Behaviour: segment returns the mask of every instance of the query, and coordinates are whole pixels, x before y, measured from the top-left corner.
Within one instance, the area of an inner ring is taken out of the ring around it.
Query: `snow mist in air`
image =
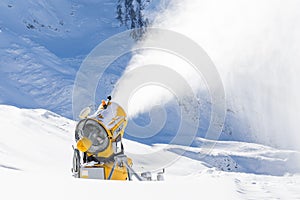
[[[195,41],[204,49],[213,61],[219,72],[225,88],[227,105],[227,116],[223,134],[229,139],[257,142],[282,148],[299,149],[300,145],[298,122],[300,113],[300,94],[298,86],[300,85],[300,37],[300,15],[299,11],[300,4],[299,0],[247,0],[243,1],[235,0],[220,1],[214,0],[174,0],[169,3],[162,1],[161,5],[166,7],[165,11],[156,17],[154,26],[173,30],[183,34]],[[166,65],[180,72],[180,68],[186,65],[173,55],[168,56],[158,51],[147,51],[133,57],[128,69],[151,63],[157,63]],[[140,95],[145,98],[139,98],[138,102],[134,108],[133,114],[145,111],[145,108],[158,103],[164,99],[168,99],[165,94],[161,99],[162,90],[151,90],[147,87],[148,92],[143,92],[149,96]],[[181,72],[193,88],[199,95],[202,88],[202,83],[188,71]]]

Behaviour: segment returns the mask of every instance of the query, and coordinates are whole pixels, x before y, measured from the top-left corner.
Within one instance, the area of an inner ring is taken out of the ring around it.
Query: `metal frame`
[[[113,174],[116,166],[121,166],[125,165],[125,166],[127,170],[128,176],[128,180],[131,181],[132,179],[132,175],[133,175],[140,181],[144,181],[144,179],[138,175],[128,163],[127,161],[128,159],[126,155],[118,155],[114,157],[116,158],[115,159],[114,164],[107,179],[107,180],[111,180]]]

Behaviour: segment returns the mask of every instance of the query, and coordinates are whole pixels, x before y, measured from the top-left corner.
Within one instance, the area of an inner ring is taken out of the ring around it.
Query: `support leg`
[[[117,162],[115,161],[113,166],[108,177],[108,180],[111,180],[111,178],[115,169]]]

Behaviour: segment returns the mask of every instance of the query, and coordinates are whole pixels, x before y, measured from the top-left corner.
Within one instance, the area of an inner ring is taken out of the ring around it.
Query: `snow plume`
[[[209,91],[211,102],[211,118],[212,125],[208,127],[206,125],[207,131],[203,134],[210,139],[218,139],[225,116],[225,98],[224,89],[219,75],[211,60],[199,45],[185,36],[165,29],[149,28],[146,39],[135,47],[138,52],[135,59],[142,55],[142,63],[136,63],[133,59],[131,64],[119,80],[117,86],[113,95],[116,101],[120,103],[127,112],[131,118],[136,118],[137,126],[130,120],[127,132],[139,138],[149,138],[160,134],[164,139],[168,138],[168,140],[157,140],[162,142],[191,145],[201,126],[201,120],[201,101],[199,97],[200,87],[204,91]],[[153,54],[156,58],[163,57],[159,62],[159,59],[150,60]],[[149,113],[147,125],[145,114]],[[146,125],[141,127],[142,124]]]
[[[231,139],[253,141],[283,148],[300,149],[300,139],[296,136],[299,132],[298,125],[300,109],[300,95],[298,87],[300,83],[300,60],[300,14],[298,10],[300,4],[299,0],[229,0],[225,1],[211,0],[175,0],[170,3],[161,2],[166,7],[165,11],[156,17],[154,27],[166,28],[183,34],[198,43],[208,54],[216,66],[224,84],[226,94],[227,114],[224,132]],[[199,79],[193,77],[193,72],[187,68],[182,71],[176,70],[187,64],[177,57],[155,50],[142,52],[132,58],[125,74],[133,68],[152,63],[165,65],[183,74],[193,89],[199,93],[203,88]],[[156,90],[146,87],[143,93],[149,96],[139,95],[144,98],[138,98],[131,114],[134,115],[154,105],[168,100],[162,90]]]

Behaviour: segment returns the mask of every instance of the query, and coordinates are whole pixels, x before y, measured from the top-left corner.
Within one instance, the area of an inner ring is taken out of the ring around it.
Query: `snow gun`
[[[151,172],[144,172],[138,175],[132,168],[133,163],[131,158],[127,157],[124,153],[124,149],[122,141],[123,135],[128,122],[126,113],[121,106],[114,102],[111,102],[111,96],[107,96],[107,101],[103,100],[95,113],[90,115],[91,111],[90,107],[87,107],[82,110],[79,116],[81,120],[76,124],[75,135],[76,146],[73,145],[74,152],[73,159],[73,165],[72,172],[74,177],[81,178],[111,180],[133,180],[133,175],[138,181],[151,180]],[[164,171],[157,174],[157,180],[163,180]]]

